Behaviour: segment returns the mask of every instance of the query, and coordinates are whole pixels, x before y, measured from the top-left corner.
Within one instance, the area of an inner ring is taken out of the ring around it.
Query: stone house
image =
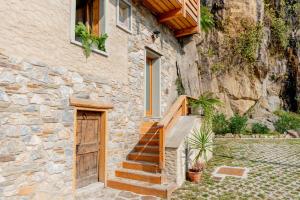
[[[23,1],[12,0],[2,2],[0,6],[1,29],[0,47],[0,199],[74,199],[77,190],[92,184],[140,193],[166,197],[174,187],[165,173],[167,160],[165,152],[165,134],[172,128],[179,116],[188,114],[186,96],[178,97],[175,83],[177,78],[177,64],[186,56],[180,43],[181,37],[191,35],[198,32],[200,0],[163,0],[159,1],[145,0],[138,1],[122,0],[29,0]],[[81,20],[93,34],[100,36],[106,33],[108,38],[105,44],[105,50],[94,47],[88,59],[83,53],[82,40],[75,35],[75,27]],[[180,186],[181,180],[174,183]]]

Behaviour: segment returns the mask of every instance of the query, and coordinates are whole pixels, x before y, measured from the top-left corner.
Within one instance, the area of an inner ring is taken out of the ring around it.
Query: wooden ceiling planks
[[[157,16],[159,22],[165,24],[171,29],[175,31],[176,37],[181,37],[187,35],[193,34],[199,32],[199,26],[200,4],[200,0],[143,0],[144,6],[151,10],[153,14]]]

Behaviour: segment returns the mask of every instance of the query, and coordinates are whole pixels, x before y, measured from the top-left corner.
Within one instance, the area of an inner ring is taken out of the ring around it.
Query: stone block
[[[62,173],[64,170],[64,165],[62,164],[57,164],[53,162],[48,162],[46,165],[46,169],[49,174],[55,174]]]
[[[43,104],[44,100],[41,96],[42,95],[36,94],[34,94],[30,101],[31,104]]]
[[[83,83],[83,78],[77,73],[72,73],[72,83]]]
[[[20,188],[19,189],[17,193],[17,195],[22,196],[27,196],[33,193],[34,193],[35,189],[35,186],[33,185],[29,186],[23,186]]]
[[[4,71],[0,73],[0,83],[3,84],[11,84],[16,83],[16,77],[12,72],[8,71]]]
[[[28,105],[29,103],[28,99],[26,95],[17,94],[13,94],[11,97],[12,102],[17,105],[23,105],[21,106]]]

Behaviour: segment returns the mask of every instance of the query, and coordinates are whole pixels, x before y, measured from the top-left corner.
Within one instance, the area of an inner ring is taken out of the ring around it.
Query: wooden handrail
[[[180,116],[184,116],[188,114],[188,98],[192,98],[185,95],[181,95],[175,102],[171,107],[168,112],[162,120],[158,123],[160,136],[159,145],[159,165],[161,169],[164,169],[165,165],[165,146],[166,140],[165,142],[166,135],[169,131],[175,124]]]

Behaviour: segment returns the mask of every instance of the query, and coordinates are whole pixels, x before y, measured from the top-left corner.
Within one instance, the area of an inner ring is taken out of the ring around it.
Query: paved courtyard
[[[268,139],[264,140],[234,140],[218,139],[216,145],[213,159],[209,162],[208,167],[204,174],[202,182],[198,184],[194,184],[187,182],[179,189],[172,194],[172,199],[189,200],[212,199],[224,200],[241,199],[268,199],[272,200],[283,199],[300,200],[300,140],[272,140]],[[227,177],[221,181],[216,180],[211,177],[211,174],[216,167],[224,165],[249,168],[249,172],[248,177],[244,179],[232,177]]]

